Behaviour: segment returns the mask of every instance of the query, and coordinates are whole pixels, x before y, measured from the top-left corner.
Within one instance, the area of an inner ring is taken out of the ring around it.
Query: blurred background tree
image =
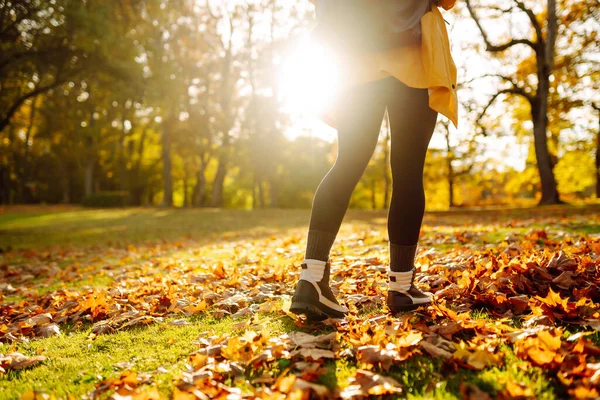
[[[144,205],[257,208],[276,207],[309,207],[317,185],[336,158],[335,133],[312,114],[286,104],[284,72],[314,26],[314,9],[307,0],[123,0],[118,2],[95,0],[0,0],[0,203],[5,204],[67,203],[97,206]],[[467,1],[447,15],[460,76],[461,125],[455,130],[442,117],[432,143],[425,171],[428,209],[462,206],[548,203],[595,200],[600,196],[600,51],[598,38],[600,9],[597,1],[549,0]],[[384,121],[378,147],[352,198],[351,207],[381,209],[388,207],[392,184],[389,169],[389,130]],[[292,79],[307,83],[312,78],[303,65],[294,65]],[[324,89],[303,100],[316,104],[328,95]]]

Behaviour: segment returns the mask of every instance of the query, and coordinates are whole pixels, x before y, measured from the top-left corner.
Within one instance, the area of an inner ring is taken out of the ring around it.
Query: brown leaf
[[[573,270],[577,268],[577,262],[567,256],[564,252],[560,251],[560,252],[554,254],[550,261],[548,262],[547,269],[557,269],[565,271],[568,270]]]
[[[366,365],[370,367],[377,366],[385,370],[388,370],[394,362],[397,356],[398,356],[398,352],[394,350],[390,350],[382,349],[378,346],[369,345],[371,346],[362,346],[357,349],[356,356],[357,362]]]
[[[288,332],[289,339],[297,346],[307,348],[313,348],[317,347],[324,348],[330,348],[332,343],[336,338],[336,332],[315,336],[302,332],[298,331]]]
[[[567,290],[576,283],[572,279],[574,272],[570,271],[565,271],[560,274],[560,275],[555,278],[551,281],[561,288]]]
[[[402,386],[394,379],[390,377],[386,377],[366,370],[357,370],[355,376],[349,379],[350,385],[345,388],[340,394],[341,397],[345,399],[351,399],[372,396],[397,395],[403,392]]]
[[[518,296],[513,296],[508,298],[508,300],[512,307],[514,313],[517,314],[522,314],[528,307],[529,297],[526,295],[520,295]]]
[[[445,359],[449,359],[453,357],[452,353],[438,347],[437,346],[426,341],[421,341],[420,345],[427,353],[433,357],[437,357]]]
[[[38,326],[36,329],[36,335],[40,337],[47,337],[60,335],[60,329],[58,325],[56,324],[46,324],[48,325]]]
[[[318,398],[329,398],[333,395],[326,386],[309,382],[301,379],[296,379],[292,387],[294,389],[300,390],[302,393],[310,392]]]
[[[299,355],[308,360],[318,360],[324,358],[334,359],[335,355],[334,351],[315,348],[300,348],[290,353],[292,357]]]
[[[462,395],[463,400],[492,400],[489,394],[481,390],[478,386],[471,384],[462,382],[460,386],[460,391]]]
[[[49,313],[44,313],[33,316],[29,319],[32,323],[32,325],[43,325],[47,324],[52,321],[52,315]]]
[[[5,355],[0,354],[0,366],[6,369],[18,370],[27,368],[37,364],[46,360],[48,358],[44,356],[39,356],[29,357],[17,352],[13,352],[5,356]]]

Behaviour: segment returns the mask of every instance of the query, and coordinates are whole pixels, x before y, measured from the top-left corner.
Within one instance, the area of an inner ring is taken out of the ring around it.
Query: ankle
[[[316,259],[304,259],[301,264],[302,270],[300,278],[302,280],[319,283],[325,281],[328,285],[329,277],[329,262]]]
[[[412,270],[399,272],[389,271],[388,290],[398,292],[408,292],[413,285],[414,273],[414,269]]]
[[[414,262],[417,250],[418,245],[402,245],[389,242],[390,264],[390,270],[394,272],[405,272],[410,271],[414,269]]]
[[[317,230],[309,230],[307,238],[307,245],[305,258],[311,260],[317,260],[327,262],[329,257],[329,253],[337,235],[331,233]]]

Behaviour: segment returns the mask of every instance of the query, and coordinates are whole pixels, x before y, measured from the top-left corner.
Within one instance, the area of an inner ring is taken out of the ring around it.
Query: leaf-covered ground
[[[0,217],[0,398],[112,398],[116,399],[295,398],[352,398],[375,396],[454,399],[600,397],[600,206],[570,207],[427,213],[418,257],[419,285],[437,294],[434,305],[395,317],[389,316],[385,307],[387,254],[384,212],[349,212],[333,250],[333,286],[352,312],[349,318],[311,325],[285,311],[297,280],[304,249],[308,211],[117,210],[39,209],[6,209]]]

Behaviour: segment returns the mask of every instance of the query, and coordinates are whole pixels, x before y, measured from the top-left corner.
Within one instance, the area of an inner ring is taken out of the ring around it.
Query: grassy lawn
[[[18,353],[46,358],[28,368],[0,370],[0,399],[14,399],[35,389],[62,398],[92,394],[103,399],[116,392],[120,394],[145,393],[165,397],[196,398],[193,389],[211,396],[291,394],[298,390],[330,397],[355,395],[448,399],[471,398],[593,398],[600,388],[600,374],[594,379],[594,367],[600,360],[600,306],[597,298],[600,273],[600,206],[560,206],[529,209],[461,210],[426,214],[417,261],[420,285],[437,294],[435,305],[411,313],[390,317],[385,307],[387,255],[385,211],[349,211],[332,252],[333,285],[352,312],[348,319],[313,325],[284,312],[299,275],[309,214],[308,210],[195,210],[149,209],[98,210],[71,208],[46,209],[42,208],[3,209],[0,218],[0,354]],[[319,345],[300,343],[298,331],[315,336],[333,334],[333,339]],[[380,379],[393,378],[385,385]]]

